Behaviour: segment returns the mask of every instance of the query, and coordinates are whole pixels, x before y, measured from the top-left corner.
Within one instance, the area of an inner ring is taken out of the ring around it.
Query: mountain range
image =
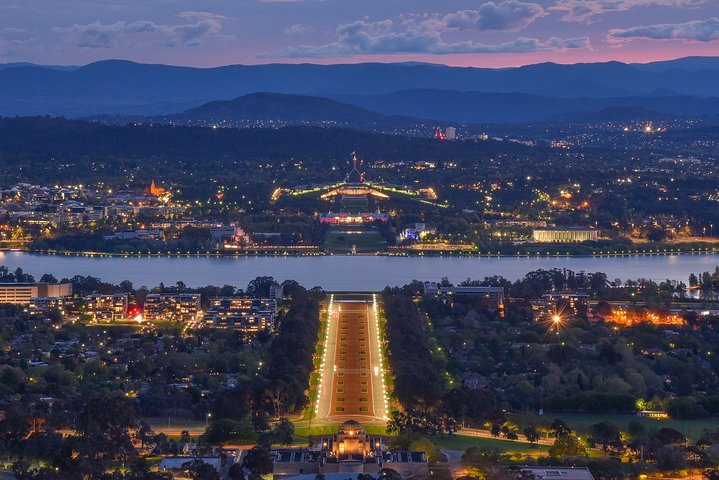
[[[451,67],[442,65],[415,63],[371,63],[330,65],[296,64],[236,65],[204,69],[109,60],[78,67],[41,66],[28,64],[0,64],[0,116],[51,115],[78,117],[107,114],[153,116],[179,114],[184,118],[224,115],[237,117],[236,110],[248,112],[248,99],[238,103],[209,103],[219,101],[230,101],[254,93],[263,92],[321,98],[312,101],[315,114],[324,109],[329,113],[339,105],[327,103],[329,99],[346,104],[333,114],[365,117],[369,123],[386,120],[375,115],[401,116],[450,122],[509,122],[540,121],[586,115],[608,109],[637,109],[671,115],[696,116],[719,114],[719,57],[688,57],[670,61],[641,64],[627,64],[616,62],[564,65],[548,63],[501,69]],[[279,99],[265,96],[264,105],[254,104],[255,118],[301,117],[304,113],[299,103],[285,105],[282,111]],[[363,110],[351,110],[350,105]]]

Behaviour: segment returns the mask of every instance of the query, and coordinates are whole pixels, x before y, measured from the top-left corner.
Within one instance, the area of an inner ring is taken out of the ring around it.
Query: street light
[[[211,418],[211,414],[209,411],[206,415],[206,426],[205,424],[206,430],[208,427],[209,419]]]

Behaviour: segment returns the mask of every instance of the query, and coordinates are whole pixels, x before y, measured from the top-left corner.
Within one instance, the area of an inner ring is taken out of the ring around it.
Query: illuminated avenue
[[[320,368],[320,382],[315,409],[315,417],[322,422],[336,423],[351,419],[367,424],[384,424],[387,419],[387,396],[384,377],[385,369],[382,352],[377,296],[365,294],[336,295],[332,294],[327,307],[327,321],[322,360]]]

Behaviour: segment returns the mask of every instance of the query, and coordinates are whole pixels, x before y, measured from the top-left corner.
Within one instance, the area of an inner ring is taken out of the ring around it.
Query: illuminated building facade
[[[404,478],[429,479],[429,469],[425,452],[417,451],[397,451],[387,450],[381,438],[368,435],[361,424],[353,420],[349,420],[343,423],[336,434],[322,437],[308,449],[280,449],[273,451],[273,478],[279,479],[302,475],[328,475],[340,473],[353,474],[365,473],[377,474],[384,468],[395,470]]]
[[[129,300],[128,294],[93,294],[86,297],[85,302],[85,313],[91,316],[94,321],[102,321],[109,322],[126,319],[127,315]]]
[[[586,312],[588,307],[590,298],[588,294],[580,292],[574,293],[549,293],[542,296],[543,305],[545,312],[549,313],[556,312],[577,315],[582,311]]]
[[[255,333],[274,329],[277,312],[277,299],[267,298],[221,297],[213,300],[210,310],[204,315],[203,320],[206,325],[221,328],[226,328],[239,330],[245,333]]]
[[[590,227],[548,227],[544,228],[537,228],[533,230],[533,241],[539,243],[577,243],[587,241],[594,241],[598,240],[599,236],[598,230]]]
[[[402,186],[370,181],[366,179],[364,173],[359,170],[361,163],[354,152],[352,152],[352,168],[342,181],[330,184],[304,185],[293,188],[278,188],[271,194],[271,200],[276,201],[285,196],[310,196],[315,195],[324,200],[333,200],[340,197],[344,203],[361,198],[372,198],[378,200],[389,200],[392,195],[400,195],[431,203],[438,197],[432,188],[416,188],[408,186]]]
[[[47,297],[57,298],[70,296],[72,293],[72,284],[67,283],[63,284],[33,283],[0,283],[0,303],[23,305],[29,305],[32,298]]]
[[[168,294],[163,293],[161,294],[151,294],[147,295],[144,307],[143,319],[150,321],[167,320],[171,321],[186,322],[196,320],[200,314],[201,310],[201,294],[180,293]]]

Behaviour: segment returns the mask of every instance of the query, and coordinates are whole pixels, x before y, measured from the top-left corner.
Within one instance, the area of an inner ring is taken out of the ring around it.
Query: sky
[[[460,66],[507,67],[544,62],[572,63],[616,60],[629,63],[655,61],[695,55],[719,56],[719,0],[276,0],[0,0],[0,63],[27,62],[49,65],[82,65],[105,59],[125,59],[139,62],[206,67],[235,64],[288,63],[429,62]]]

